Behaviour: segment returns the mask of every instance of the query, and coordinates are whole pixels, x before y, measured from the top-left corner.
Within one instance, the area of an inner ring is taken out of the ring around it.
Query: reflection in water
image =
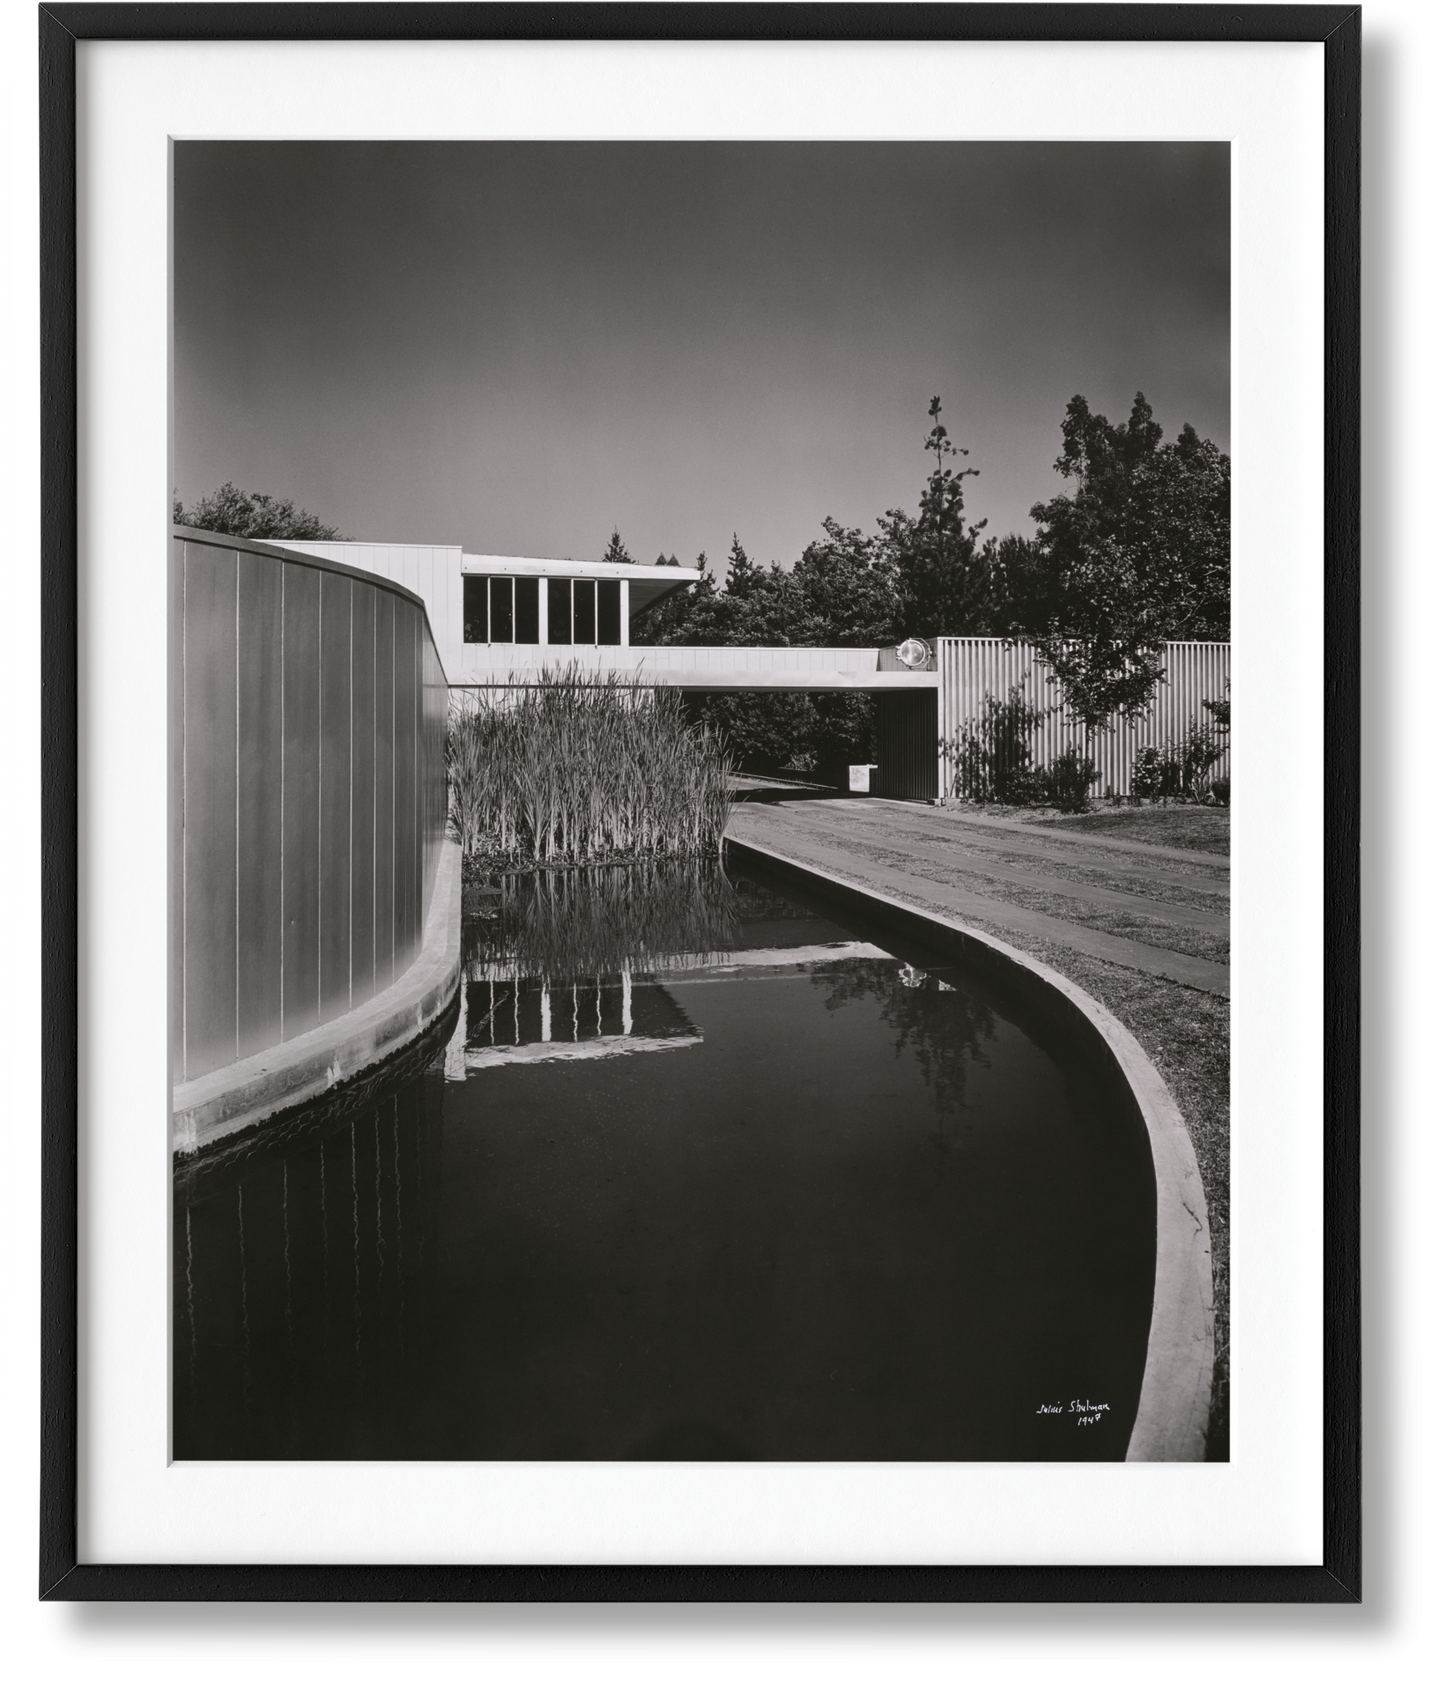
[[[1059,1044],[976,978],[876,943],[790,893],[695,867],[648,874],[662,911],[613,872],[570,873],[566,886],[513,878],[489,927],[468,930],[467,975],[455,1023],[441,1026],[432,1055],[373,1090],[177,1168],[174,1451],[178,1458],[1119,1459],[1137,1398],[1152,1295],[1153,1185],[1148,1149]],[[1087,1434],[1038,1408],[1080,1394],[1111,1403]],[[678,914],[694,889],[702,909]]]
[[[440,1084],[434,1077],[413,1078],[369,1108],[288,1138],[284,1152],[263,1148],[179,1167],[176,1190],[185,1212],[176,1222],[189,1273],[184,1320],[178,1314],[177,1368],[176,1453],[210,1456],[249,1452],[291,1458],[370,1457],[379,1432],[395,1431],[426,1327],[414,1339],[407,1292],[427,1285],[419,1234],[434,1220]]]
[[[469,967],[498,962],[527,974],[555,977],[594,976],[644,968],[658,955],[724,949],[734,944],[738,918],[737,896],[720,862],[702,861],[652,861],[636,865],[500,875],[486,916],[468,920],[464,928],[463,961]]]
[[[464,982],[458,1021],[446,1056],[445,1071],[449,1080],[465,1080],[469,1072],[500,1066],[582,1060],[660,1050],[681,1049],[702,1043],[701,1033],[663,987],[646,979],[635,980],[631,972],[563,979],[518,974],[514,965],[472,962]]]
[[[844,961],[814,975],[813,984],[827,993],[824,1009],[840,1010],[847,1002],[867,998],[877,1001],[883,1018],[893,1030],[895,1057],[910,1049],[941,1116],[957,1115],[965,1105],[969,1065],[988,1062],[982,1045],[994,1038],[995,1017],[988,1005],[928,971],[911,965],[882,967],[875,963]]]
[[[251,1412],[251,1349],[244,1218],[243,1187],[237,1184],[237,1214],[238,1248],[240,1271],[240,1298],[243,1350],[242,1359],[243,1400],[248,1422]]]

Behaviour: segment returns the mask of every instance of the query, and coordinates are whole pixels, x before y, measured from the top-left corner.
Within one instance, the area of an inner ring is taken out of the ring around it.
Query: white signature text
[[[1038,1415],[1061,1415],[1074,1416],[1077,1426],[1090,1426],[1098,1423],[1104,1413],[1109,1412],[1109,1404],[1075,1399],[1066,1404],[1062,1402],[1044,1402],[1037,1410]]]

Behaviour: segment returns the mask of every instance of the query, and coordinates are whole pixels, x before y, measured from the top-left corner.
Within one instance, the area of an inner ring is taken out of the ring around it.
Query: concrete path
[[[948,817],[903,803],[812,799],[735,805],[728,829],[729,838],[805,865],[809,863],[851,879],[998,929],[1027,934],[1129,968],[1225,997],[1229,995],[1229,966],[1169,948],[1168,928],[1228,935],[1228,860],[1220,856],[1052,830],[1043,841],[1031,826],[1006,820]],[[1043,911],[1017,902],[1030,889],[1105,911],[1149,918],[1158,945],[1088,927],[1055,910]],[[1219,910],[1187,905],[1055,874],[1048,865],[1062,861],[1118,879],[1128,877],[1221,897]],[[934,874],[941,865],[969,875],[970,883],[938,881]],[[987,855],[1001,848],[1016,856],[1005,863]],[[1016,860],[1019,853],[1039,859],[1036,871]],[[1212,867],[1208,877],[1198,874],[1201,865]]]
[[[1044,868],[1034,869],[1000,861],[969,849],[967,835],[939,836],[907,830],[908,854],[1004,883],[1037,889],[1114,910],[1149,916],[1227,936],[1229,931],[1227,884],[1223,886],[1224,902],[1221,910],[1206,909],[1106,887],[1084,880],[1050,874]],[[899,839],[897,829],[890,830],[886,814],[872,820],[850,821],[847,826],[851,842],[878,850],[896,851]],[[836,838],[837,828],[830,829],[827,816],[793,808],[788,817],[825,841]],[[1082,856],[1066,862],[1112,871],[1111,861]],[[1155,873],[1154,880],[1181,882],[1181,878]],[[1215,883],[1202,883],[1205,892],[1218,889]]]

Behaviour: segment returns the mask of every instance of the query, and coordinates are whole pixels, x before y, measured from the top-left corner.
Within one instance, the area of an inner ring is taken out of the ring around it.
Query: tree
[[[755,594],[763,575],[763,569],[750,559],[734,531],[729,557],[726,590],[730,596],[744,600]]]
[[[1148,706],[1161,672],[1166,639],[1229,636],[1229,461],[1189,426],[1169,445],[1141,393],[1127,423],[1115,427],[1076,396],[1067,407],[1057,468],[1075,488],[1031,510],[1041,530],[1031,539],[1014,534],[979,542],[985,523],[966,521],[963,482],[977,470],[961,466],[934,396],[925,446],[933,461],[915,514],[890,509],[873,537],[825,518],[822,532],[790,570],[754,563],[734,534],[724,585],[706,573],[698,585],[655,604],[633,626],[635,642],[695,646],[880,646],[910,635],[988,635],[1030,638],[1054,667],[1065,703],[1091,736],[1116,712],[1134,716]],[[743,763],[756,767],[872,758],[872,710],[865,696],[732,696],[690,702],[729,735]]]
[[[1044,556],[1038,542],[1015,533],[998,538],[988,538],[981,555],[988,578],[989,610],[979,634],[1016,638],[1032,638],[1048,632],[1051,609],[1050,578]]]
[[[263,493],[244,493],[228,481],[189,509],[184,508],[178,495],[173,498],[173,518],[176,523],[226,534],[256,539],[339,540],[342,533],[305,510],[297,509],[291,500],[276,498]]]
[[[821,539],[809,545],[793,569],[755,564],[734,537],[726,585],[722,590],[708,573],[697,586],[659,602],[634,625],[633,640],[639,644],[709,646],[876,645],[891,639],[896,610],[892,556],[883,538],[869,538],[828,518]],[[867,695],[743,694],[691,698],[692,713],[724,733],[739,764],[749,769],[817,769],[873,757],[873,709]]]
[[[1091,737],[1112,714],[1136,718],[1148,705],[1163,670],[1162,649],[1168,639],[1229,637],[1229,459],[1187,425],[1175,443],[1168,446],[1141,391],[1126,423],[1114,426],[1078,395],[1069,402],[1062,428],[1065,443],[1054,469],[1077,483],[1074,496],[1062,493],[1030,510],[1040,528],[1025,603],[1028,629],[1059,680],[1066,704]]]
[[[790,641],[796,645],[877,646],[893,641],[898,612],[897,562],[882,538],[866,538],[858,528],[845,528],[829,516],[823,520],[824,538],[809,544],[789,576],[792,585]]]
[[[633,621],[629,635],[634,644],[642,646],[719,646],[728,644],[732,607],[717,589],[716,581],[707,568],[707,552],[700,552],[696,562],[702,576],[696,584],[676,590],[653,603]]]
[[[663,566],[678,567],[680,563],[675,553],[668,555],[660,553],[655,564],[658,566]]]
[[[918,516],[911,517],[900,510],[891,510],[879,523],[895,563],[898,606],[894,627],[897,636],[977,635],[990,615],[989,575],[976,542],[987,521],[966,525],[964,518],[963,480],[978,475],[979,469],[947,466],[944,460],[969,454],[953,445],[941,420],[941,398],[933,397],[928,412],[934,424],[925,441],[925,449],[935,457],[935,465],[920,497]]]
[[[619,530],[615,526],[607,547],[602,557],[603,563],[610,563],[633,564],[633,558],[626,549],[620,537]]]

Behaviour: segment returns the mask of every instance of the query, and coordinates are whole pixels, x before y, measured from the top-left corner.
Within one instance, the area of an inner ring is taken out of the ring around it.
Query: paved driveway
[[[879,800],[786,799],[735,805],[728,835],[1002,933],[1024,934],[1224,998],[1229,994],[1229,864],[1225,857],[968,813]]]

